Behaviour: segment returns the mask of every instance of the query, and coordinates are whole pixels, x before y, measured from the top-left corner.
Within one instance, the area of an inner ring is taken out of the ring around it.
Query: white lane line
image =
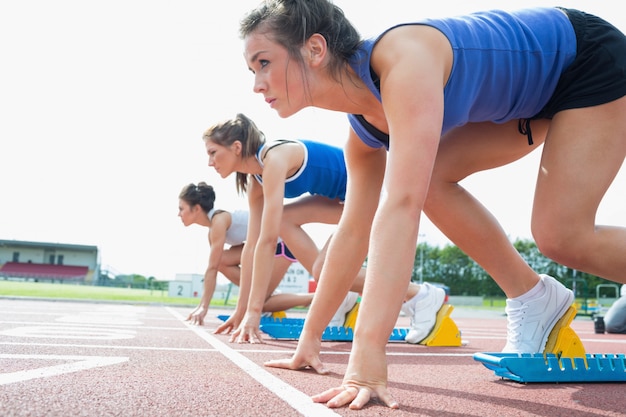
[[[43,367],[21,371],[5,373],[0,373],[0,385],[5,385],[13,383],[26,381],[38,378],[44,378],[74,372],[100,367],[113,365],[128,361],[129,357],[111,357],[89,356],[48,355],[10,354],[0,354],[0,359],[19,360],[44,360],[67,361],[69,362],[58,365]]]
[[[63,327],[71,326],[77,328],[86,327],[93,327],[93,324],[67,323],[44,322],[40,321],[0,321],[0,325],[10,325],[33,326]],[[92,323],[97,325],[98,328],[129,329],[136,329],[139,327],[143,330],[153,330],[176,331],[186,331],[186,329],[182,329],[178,327],[152,326],[119,324],[114,324]]]
[[[109,340],[132,339],[136,337],[136,331],[131,329],[106,329],[98,327],[80,327],[72,326],[68,327],[48,326],[28,326],[9,329],[0,332],[1,336],[39,338],[52,339],[75,339],[98,340]]]
[[[10,342],[0,342],[0,345],[19,346],[50,347],[60,347],[79,348],[102,349],[125,350],[134,350],[157,351],[171,351],[194,352],[215,352],[215,349],[201,348],[179,348],[165,347],[143,346],[117,345],[104,345],[84,344],[40,343]]]
[[[197,352],[220,352],[216,349],[202,348],[180,348],[164,347],[142,346],[118,345],[73,344],[49,343],[2,342],[0,342],[0,346],[6,345],[13,346],[57,347],[82,348],[98,349],[125,350],[160,351]],[[387,352],[388,356],[434,357],[473,357],[474,353],[455,353],[413,352]],[[236,349],[228,348],[236,352],[247,353],[260,353],[288,355],[293,354],[294,350],[270,349]],[[350,351],[320,351],[320,355],[350,356]]]
[[[223,355],[253,378],[275,394],[281,399],[293,407],[297,411],[307,417],[335,417],[341,415],[336,413],[324,405],[317,403],[313,403],[310,397],[268,372],[240,353],[237,352],[216,338],[207,333],[204,329],[201,329],[186,322],[184,317],[169,307],[164,308],[176,317],[191,330],[210,344]]]
[[[621,340],[617,339],[598,339],[580,338],[582,342],[604,343],[613,344],[626,344],[626,339]]]

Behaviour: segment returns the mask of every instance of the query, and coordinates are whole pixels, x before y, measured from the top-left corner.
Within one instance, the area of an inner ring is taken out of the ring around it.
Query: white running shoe
[[[545,294],[533,300],[523,303],[510,299],[506,300],[506,311],[508,323],[507,328],[507,343],[501,352],[510,353],[543,353],[549,335],[557,321],[563,316],[574,300],[574,293],[549,275],[539,275],[545,286]]]
[[[343,327],[346,319],[346,315],[350,312],[358,300],[359,293],[350,291],[347,295],[331,320],[328,326],[335,327]]]
[[[411,329],[407,332],[405,339],[407,343],[417,344],[427,337],[433,328],[436,322],[436,315],[444,303],[445,297],[445,293],[444,289],[432,285],[428,283],[422,283],[420,288],[420,292],[426,290],[426,296],[416,301],[417,295],[403,304],[402,310],[406,315],[410,317],[410,325]]]

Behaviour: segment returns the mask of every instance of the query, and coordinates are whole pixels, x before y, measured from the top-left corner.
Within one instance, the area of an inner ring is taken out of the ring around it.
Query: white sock
[[[538,283],[530,290],[524,294],[517,297],[513,298],[513,300],[523,303],[536,298],[540,296],[545,293],[545,286],[544,282],[540,279]]]
[[[427,294],[428,296],[429,291],[428,287],[424,285],[420,285],[420,288],[417,294],[415,295],[410,299],[405,302],[408,303],[414,303],[422,299],[426,298]]]

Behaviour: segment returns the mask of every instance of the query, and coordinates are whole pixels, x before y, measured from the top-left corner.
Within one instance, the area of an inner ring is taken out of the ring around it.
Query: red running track
[[[458,347],[431,347],[392,343],[388,346],[389,386],[401,409],[391,410],[376,402],[359,411],[328,408],[310,401],[309,396],[339,384],[345,371],[351,344],[343,342],[324,342],[322,358],[332,373],[322,376],[310,371],[288,371],[263,367],[263,362],[270,359],[291,357],[297,342],[266,339],[265,345],[230,344],[227,336],[211,334],[219,323],[217,314],[229,314],[228,310],[213,310],[204,327],[189,326],[184,320],[191,308],[0,298],[0,416],[220,416],[254,417],[261,416],[442,416],[446,417],[467,416],[626,416],[626,385],[622,383],[522,384],[499,378],[472,357],[475,352],[498,352],[505,343],[506,322],[503,314],[457,307],[451,314],[468,345]],[[595,334],[590,318],[577,317],[572,324],[589,353],[626,353],[626,335]],[[408,320],[401,316],[397,325],[406,327]],[[290,318],[303,315],[289,312]]]

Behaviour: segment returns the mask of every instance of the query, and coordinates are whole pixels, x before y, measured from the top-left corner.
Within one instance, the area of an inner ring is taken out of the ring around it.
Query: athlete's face
[[[235,167],[241,158],[241,143],[238,141],[229,146],[224,146],[207,139],[205,143],[206,150],[209,158],[208,165],[214,168],[222,178],[226,178],[232,173],[236,171]]]
[[[255,77],[253,91],[262,94],[270,107],[277,111],[279,116],[285,118],[310,105],[306,92],[305,86],[304,71],[299,61],[291,58],[285,48],[269,39],[266,35],[254,32],[246,37],[244,41],[244,55],[247,65]]]
[[[179,208],[178,215],[181,219],[184,226],[188,226],[194,223],[197,210],[193,209],[200,206],[191,206],[185,201],[183,199],[179,199]]]

